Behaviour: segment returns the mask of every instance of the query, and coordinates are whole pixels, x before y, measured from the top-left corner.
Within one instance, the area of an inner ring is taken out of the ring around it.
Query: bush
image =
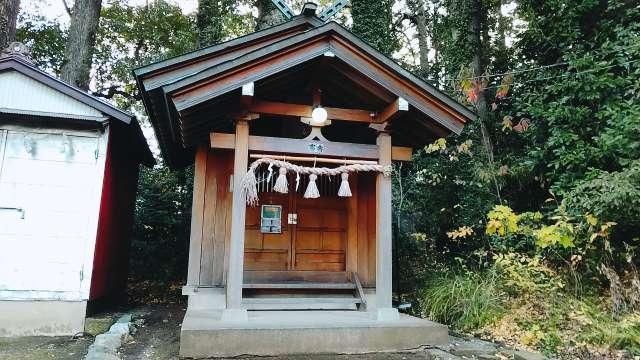
[[[564,283],[556,273],[551,268],[544,264],[541,257],[536,255],[531,257],[524,254],[512,253],[498,254],[494,256],[496,271],[501,280],[500,283],[509,294],[515,296],[527,294],[542,293],[549,291],[554,292],[564,287]]]
[[[436,321],[447,324],[458,330],[467,331],[479,328],[498,319],[504,311],[504,305],[506,301],[506,296],[497,284],[497,278],[494,272],[488,272],[480,274],[468,272],[459,274],[445,274],[437,276],[431,279],[421,293],[422,315]]]
[[[640,226],[640,160],[635,160],[630,167],[622,171],[614,172],[599,171],[594,178],[580,182],[577,187],[566,196],[567,207],[575,211],[579,214],[592,213],[599,219],[603,221],[611,221],[635,227]]]

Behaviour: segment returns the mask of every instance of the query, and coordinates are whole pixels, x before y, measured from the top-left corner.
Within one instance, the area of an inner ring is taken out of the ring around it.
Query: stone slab
[[[448,343],[448,330],[446,326],[429,321],[401,314],[398,320],[388,321],[377,321],[374,314],[357,311],[248,311],[248,320],[243,322],[222,320],[222,311],[211,310],[207,311],[189,309],[186,313],[181,332],[180,356],[196,358],[217,357],[227,357],[243,355],[267,356],[301,354],[351,354],[414,349],[424,345],[440,345]]]
[[[61,301],[57,300],[47,301],[33,301],[7,300],[5,301],[0,301],[0,337],[33,336],[70,336],[84,331],[84,324],[86,312],[86,301]]]

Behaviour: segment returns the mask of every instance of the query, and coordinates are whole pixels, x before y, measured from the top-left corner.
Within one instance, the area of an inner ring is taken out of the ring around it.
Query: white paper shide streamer
[[[316,183],[317,175],[312,173],[309,177],[309,182],[306,190],[304,194],[304,198],[319,198],[320,196],[318,188]]]
[[[286,177],[287,172],[286,168],[282,167],[280,167],[279,171],[279,175],[274,186],[273,190],[280,193],[284,194],[288,193],[288,188],[287,175]]]
[[[348,182],[349,172],[355,172],[370,171],[382,173],[385,176],[390,176],[392,171],[391,165],[368,164],[357,164],[345,165],[334,168],[318,167],[306,167],[279,160],[268,158],[262,158],[253,162],[250,166],[242,181],[242,190],[248,205],[254,206],[258,205],[259,201],[257,188],[256,169],[263,164],[269,164],[268,171],[267,181],[270,181],[273,171],[273,166],[279,167],[279,173],[274,186],[274,191],[281,193],[288,193],[287,171],[291,171],[296,173],[296,192],[300,182],[300,175],[309,175],[309,183],[303,197],[313,199],[321,197],[316,182],[319,176],[341,176],[341,183],[337,195],[341,197],[348,197],[353,196]]]
[[[348,180],[349,174],[345,172],[341,174],[341,183],[339,188],[338,195],[340,197],[351,197],[352,195]]]

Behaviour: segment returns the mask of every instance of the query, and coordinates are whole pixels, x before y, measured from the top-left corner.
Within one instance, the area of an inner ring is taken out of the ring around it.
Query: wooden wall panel
[[[208,150],[205,155],[206,159],[201,162],[196,161],[196,166],[204,166],[204,169],[196,169],[197,174],[204,173],[204,186],[199,193],[201,198],[198,202],[202,204],[202,220],[200,228],[201,236],[199,275],[199,285],[208,286],[219,286],[224,285],[226,256],[230,223],[231,199],[230,185],[231,168],[233,160],[233,153],[226,151],[220,151]],[[194,191],[194,197],[198,194]]]
[[[213,281],[213,285],[224,285],[226,256],[227,239],[230,235],[230,226],[232,199],[232,193],[230,190],[230,186],[233,163],[233,157],[231,152],[216,152],[212,152],[219,161],[219,174],[217,177],[217,198],[218,206],[216,207],[214,233],[215,231],[214,244]]]
[[[358,174],[357,193],[357,216],[358,220],[357,237],[357,267],[358,275],[364,287],[375,287],[376,258],[375,249],[376,208],[375,205],[375,177],[367,173]]]
[[[377,209],[376,202],[376,188],[375,175],[368,174],[367,178],[370,183],[367,195],[368,199],[367,210],[368,220],[367,224],[368,226],[367,230],[368,250],[369,251],[368,258],[368,262],[369,282],[364,286],[372,287],[376,287],[376,265],[377,261],[376,254],[376,231],[378,219],[376,209]]]
[[[202,254],[200,268],[200,285],[208,286],[213,285],[214,242],[215,233],[214,229],[216,219],[215,214],[218,203],[217,198],[217,174],[219,170],[216,163],[216,157],[209,151],[207,159],[207,165],[204,198],[204,211],[202,235],[202,243],[201,248]]]
[[[358,181],[357,190],[358,194],[357,205],[358,211],[357,215],[358,219],[357,238],[357,248],[358,254],[357,259],[358,263],[357,267],[358,277],[365,287],[370,282],[368,268],[368,257],[369,257],[367,232],[369,227],[367,226],[368,220],[368,195],[366,192],[368,187],[368,183],[365,178],[366,174],[358,174]]]
[[[207,161],[208,147],[202,146],[197,149],[195,157],[193,195],[191,224],[190,231],[190,245],[189,250],[188,273],[187,285],[196,286],[200,284],[200,270],[202,243],[202,237],[203,225],[206,176]]]

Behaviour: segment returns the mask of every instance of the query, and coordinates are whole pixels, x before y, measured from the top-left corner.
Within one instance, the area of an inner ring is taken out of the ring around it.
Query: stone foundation
[[[0,301],[0,337],[29,336],[70,336],[84,331],[84,324],[86,312],[86,301],[35,301],[8,300],[4,301]]]

